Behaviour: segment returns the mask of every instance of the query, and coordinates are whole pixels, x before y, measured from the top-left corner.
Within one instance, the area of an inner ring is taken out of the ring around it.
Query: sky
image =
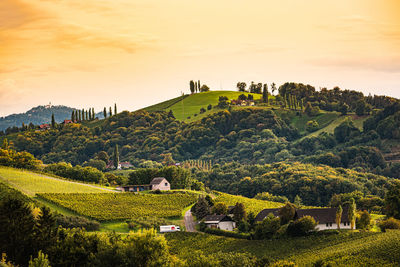
[[[235,90],[238,81],[282,84],[287,81],[306,83],[318,87],[350,89],[373,94],[394,96],[400,98],[400,0],[392,0],[209,0],[196,1],[176,0],[0,0],[0,116],[23,112],[35,106],[49,103],[80,108],[94,107],[97,112],[116,103],[120,110],[136,110],[189,92],[189,80],[200,80],[214,90]]]

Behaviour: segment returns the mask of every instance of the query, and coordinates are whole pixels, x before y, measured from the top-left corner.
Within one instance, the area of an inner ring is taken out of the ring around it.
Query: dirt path
[[[195,226],[196,224],[191,213],[190,209],[188,210],[187,210],[184,216],[184,220],[187,233],[188,232],[196,232]]]

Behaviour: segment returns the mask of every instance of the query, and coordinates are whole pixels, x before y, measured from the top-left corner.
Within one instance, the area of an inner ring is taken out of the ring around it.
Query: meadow
[[[344,231],[340,233],[323,234],[317,234],[305,237],[293,238],[285,238],[269,240],[248,240],[223,237],[200,233],[177,233],[165,235],[167,239],[172,251],[176,253],[178,257],[186,258],[200,251],[211,258],[213,254],[218,252],[229,253],[233,252],[242,253],[248,253],[259,258],[267,258],[271,261],[283,260],[283,259],[295,262],[299,266],[311,266],[319,260],[323,260],[326,263],[330,263],[334,266],[398,266],[400,263],[400,231],[392,231],[384,233],[358,232]]]
[[[209,92],[197,93],[189,96],[169,107],[166,111],[172,110],[175,117],[179,120],[188,121],[192,121],[200,118],[200,116],[194,117],[194,114],[199,114],[201,108],[207,109],[207,107],[210,103],[213,107],[217,105],[219,100],[218,100],[220,96],[226,96],[230,100],[237,99],[239,95],[244,94],[248,95],[249,93],[245,92],[229,91],[211,91]],[[262,94],[252,94],[255,100],[261,98]],[[214,109],[216,110],[206,111],[204,114],[208,115],[216,111],[219,111],[219,109]],[[189,116],[192,119],[188,119]]]
[[[137,217],[142,217],[151,216],[163,218],[177,218],[182,216],[182,210],[186,207],[194,203],[197,199],[197,195],[188,193],[160,194],[162,195],[151,194],[115,193],[71,193],[67,194],[63,193],[45,193],[43,194],[38,194],[38,197],[46,200],[72,211],[84,216],[101,221],[107,221],[128,220]]]
[[[253,212],[256,216],[261,210],[269,208],[278,208],[284,205],[283,203],[268,201],[249,198],[241,196],[232,195],[224,193],[213,191],[216,196],[214,199],[215,202],[222,202],[226,204],[228,206],[233,206],[237,203],[243,203],[247,212]]]
[[[5,167],[0,167],[0,179],[12,187],[21,191],[26,194],[30,196],[34,196],[38,193],[102,193],[100,192],[106,193],[112,191],[93,185],[87,184],[65,180],[44,175],[28,171],[17,169]]]

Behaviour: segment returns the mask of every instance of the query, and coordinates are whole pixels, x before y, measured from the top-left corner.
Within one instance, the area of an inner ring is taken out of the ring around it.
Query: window
[[[330,226],[328,225],[330,224],[326,223],[326,227]]]
[[[332,223],[330,223],[330,227],[332,227]]]
[[[165,186],[168,186],[168,183],[165,183]]]

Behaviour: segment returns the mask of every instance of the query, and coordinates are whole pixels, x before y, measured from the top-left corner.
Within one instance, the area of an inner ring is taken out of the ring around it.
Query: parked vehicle
[[[162,225],[164,226],[160,226],[160,233],[173,232],[175,232],[180,231],[180,227],[175,225]]]

